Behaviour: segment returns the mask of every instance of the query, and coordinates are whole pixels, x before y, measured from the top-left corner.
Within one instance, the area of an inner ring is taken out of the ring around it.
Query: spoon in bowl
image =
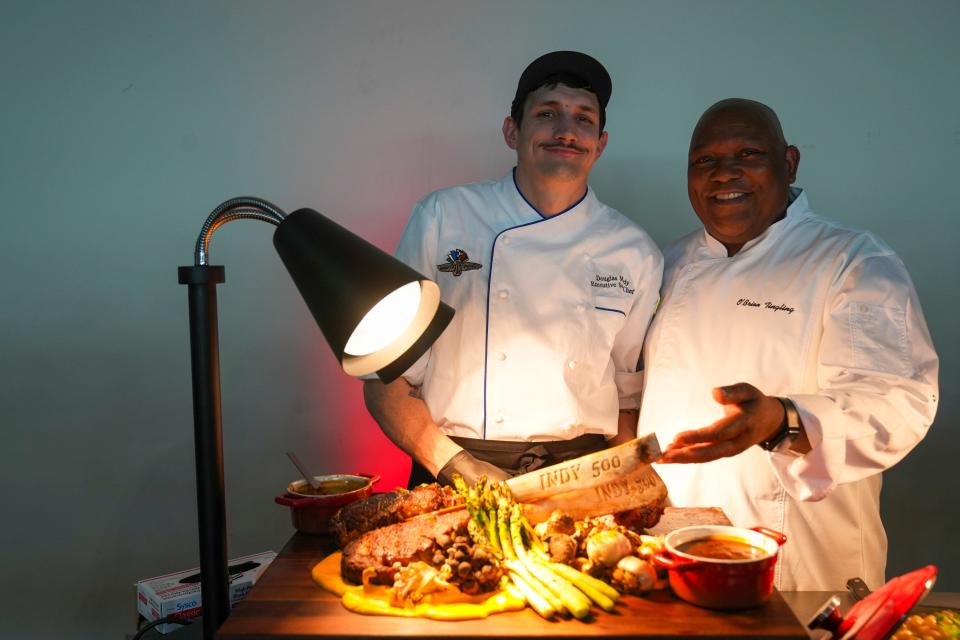
[[[321,484],[314,474],[310,472],[294,453],[289,450],[286,455],[296,467],[307,482],[314,490],[319,490]]]

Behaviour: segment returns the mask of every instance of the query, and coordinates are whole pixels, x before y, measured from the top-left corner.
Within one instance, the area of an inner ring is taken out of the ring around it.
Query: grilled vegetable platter
[[[543,502],[520,502],[506,483],[479,481],[471,487],[458,477],[453,488],[435,484],[377,494],[345,506],[331,520],[331,531],[340,549],[313,566],[312,577],[319,586],[340,596],[345,608],[361,614],[464,620],[530,607],[546,620],[561,617],[585,620],[613,610],[622,594],[640,595],[667,587],[667,581],[649,559],[663,548],[663,538],[643,533],[658,521],[666,502],[666,491],[657,477],[659,491],[646,491],[642,503],[634,502],[634,508],[612,514],[576,518],[560,508],[545,511]]]

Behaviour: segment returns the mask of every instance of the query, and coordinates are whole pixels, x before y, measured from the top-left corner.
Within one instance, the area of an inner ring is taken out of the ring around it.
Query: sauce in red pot
[[[763,558],[771,555],[765,550],[747,543],[741,539],[716,535],[695,539],[676,546],[678,551],[694,556],[705,558],[727,560],[753,560]]]

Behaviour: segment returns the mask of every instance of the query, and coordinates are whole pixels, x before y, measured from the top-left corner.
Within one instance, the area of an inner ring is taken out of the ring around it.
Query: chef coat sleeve
[[[437,199],[435,195],[430,195],[417,203],[404,229],[394,254],[400,260],[434,282],[438,282],[437,255],[439,219]],[[402,375],[412,386],[420,386],[423,382],[427,365],[433,349],[429,349],[406,371]]]
[[[643,257],[641,268],[635,279],[637,284],[633,302],[624,325],[614,340],[611,356],[615,369],[614,377],[618,393],[620,409],[638,409],[640,405],[640,396],[643,385],[643,363],[641,358],[643,341],[658,304],[663,270],[663,256],[653,241],[646,238],[641,245]]]
[[[852,482],[880,472],[897,463],[923,438],[936,413],[938,398],[938,360],[915,290],[903,263],[892,252],[852,261],[831,288],[823,314],[823,332],[816,369],[818,394],[789,394],[796,405],[813,449],[805,455],[771,454],[770,459],[774,469],[788,493],[798,500],[820,500],[838,484]]]

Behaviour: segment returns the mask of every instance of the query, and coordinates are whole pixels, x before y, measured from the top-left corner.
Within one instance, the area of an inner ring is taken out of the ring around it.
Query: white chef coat
[[[786,215],[730,258],[722,244],[702,230],[679,240],[666,250],[663,301],[645,344],[646,378],[638,432],[656,432],[664,446],[680,431],[706,426],[724,415],[721,406],[712,400],[711,388],[744,381],[768,395],[785,396],[795,401],[813,450],[807,454],[769,453],[755,446],[738,455],[703,464],[674,464],[657,466],[676,506],[720,506],[736,526],[764,525],[784,532],[788,538],[777,567],[776,586],[789,590],[842,590],[848,578],[861,576],[872,589],[884,584],[886,538],[879,515],[880,472],[896,463],[922,439],[935,414],[938,400],[938,361],[913,285],[903,264],[889,247],[869,232],[851,229],[813,214],[802,190],[796,189]]]
[[[599,201],[589,187],[583,198],[565,211],[545,218],[520,193],[512,172],[501,180],[460,186],[431,193],[417,204],[396,249],[396,256],[440,285],[442,299],[457,311],[451,323],[429,351],[403,377],[419,387],[434,420],[446,435],[492,440],[525,441],[567,440],[586,434],[616,435],[619,408],[637,408],[643,373],[637,370],[642,342],[657,303],[662,272],[662,254],[641,227]],[[450,270],[456,256],[465,268]]]

